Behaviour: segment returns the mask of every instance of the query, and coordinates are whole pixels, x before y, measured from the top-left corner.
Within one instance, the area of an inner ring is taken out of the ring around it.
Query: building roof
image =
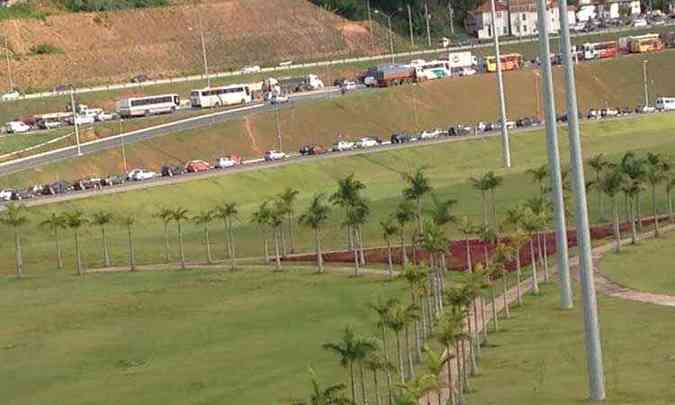
[[[491,2],[492,1],[488,0],[484,2],[481,5],[471,12],[471,14],[476,14],[491,13]],[[495,9],[497,12],[502,11],[508,11],[508,9],[507,5],[503,2],[499,1],[495,1]]]

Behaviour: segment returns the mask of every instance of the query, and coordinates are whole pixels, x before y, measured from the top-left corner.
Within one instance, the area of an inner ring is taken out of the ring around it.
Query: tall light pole
[[[491,0],[491,11],[492,27],[494,42],[498,87],[498,95],[500,103],[501,128],[502,140],[502,145],[503,163],[506,168],[511,168],[511,158],[510,143],[507,125],[506,106],[502,71],[501,66],[501,60],[499,40],[499,33],[496,24],[496,13],[495,0]]]
[[[450,31],[453,36],[455,34],[454,21],[454,9],[450,0],[448,3],[448,9],[450,24]]]
[[[425,16],[426,27],[427,37],[428,47],[432,46],[431,40],[430,19],[430,14],[429,14],[427,1],[425,0],[424,4]]]
[[[204,69],[204,73],[206,77],[207,81],[207,87],[210,88],[211,84],[208,66],[208,62],[206,49],[204,33],[201,15],[200,10],[197,10],[198,16],[200,35],[202,51]]]
[[[373,27],[372,24],[372,20],[371,7],[370,0],[366,0],[367,11],[367,15],[368,21],[371,46],[371,48],[374,48]]]
[[[539,39],[541,66],[543,98],[546,128],[548,160],[552,191],[551,198],[553,203],[558,257],[558,264],[560,284],[560,305],[562,309],[571,309],[573,305],[572,289],[570,280],[566,223],[559,151],[556,114],[555,99],[551,62],[547,4],[547,0],[537,0],[537,14],[539,26]]]
[[[410,37],[411,47],[415,48],[414,36],[412,20],[412,10],[410,4],[408,4],[407,7],[408,16],[409,32]]]
[[[279,104],[275,102],[275,114],[276,128],[277,136],[278,140],[279,152],[283,152],[282,137],[280,126],[279,113]]]
[[[388,23],[389,37],[390,47],[391,61],[392,65],[395,61],[394,48],[393,34],[392,25],[392,16],[381,11],[375,8],[374,13],[376,14],[380,14],[387,18]]]
[[[7,67],[8,75],[9,88],[9,92],[13,91],[14,90],[14,86],[11,67],[10,54],[8,38],[9,37],[5,36],[5,51]]]
[[[122,118],[120,115],[119,124],[119,129],[121,144],[121,150],[123,162],[123,167],[124,173],[128,173],[128,167],[127,163],[125,147],[124,138],[125,137],[121,136],[123,134],[122,123]]]
[[[649,100],[648,85],[647,66],[648,60],[645,60],[642,62],[643,66],[643,74],[644,94],[644,103],[645,107],[649,107]]]
[[[561,53],[564,63],[566,86],[567,110],[572,175],[573,179],[573,193],[575,197],[575,217],[577,229],[578,248],[584,315],[585,342],[590,395],[590,399],[597,401],[604,400],[606,396],[601,341],[597,308],[597,301],[594,282],[593,267],[584,173],[579,128],[578,108],[576,95],[574,65],[572,59],[567,4],[567,0],[558,0],[561,27],[560,31],[562,48]]]
[[[77,114],[74,97],[75,91],[74,87],[72,85],[70,88],[70,97],[71,109],[73,116],[73,123],[75,131],[76,140],[77,154],[78,156],[82,156],[80,141],[79,132],[79,124],[77,118]]]

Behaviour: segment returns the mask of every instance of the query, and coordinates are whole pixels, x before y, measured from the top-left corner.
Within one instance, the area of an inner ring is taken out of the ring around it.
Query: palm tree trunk
[[[234,243],[232,220],[228,218],[227,230],[228,234],[228,252],[229,256],[233,259],[236,257],[236,253]]]
[[[616,253],[620,253],[621,249],[621,238],[619,222],[619,216],[617,204],[616,197],[612,197],[612,204],[614,228],[614,234],[616,243],[615,250]]]
[[[204,230],[205,234],[205,238],[207,257],[207,262],[208,264],[212,264],[213,262],[211,250],[211,247],[209,233],[209,228],[208,223],[205,223],[205,228]]]
[[[479,298],[481,312],[482,330],[484,343],[485,342],[487,341],[488,330],[487,325],[487,320],[485,314],[486,311],[485,306],[485,302],[482,296]]]
[[[382,349],[384,357],[386,363],[389,363],[389,352],[388,352],[386,328],[384,324],[381,326],[382,342]],[[392,387],[392,378],[390,369],[387,367],[385,370],[386,379],[387,383],[387,387],[389,394],[389,403],[391,404],[392,400],[393,400],[391,391]],[[377,393],[377,388],[376,391]]]
[[[455,392],[453,378],[452,370],[451,353],[451,346],[448,344],[446,344],[447,362],[447,375],[448,379],[449,401],[449,405],[455,405]]]
[[[281,251],[284,257],[287,255],[287,247],[286,232],[284,232],[284,228],[283,224],[279,226],[279,228],[278,233],[280,237],[281,243]]]
[[[15,241],[16,265],[16,271],[18,279],[23,277],[23,271],[24,267],[23,260],[21,240],[19,232],[17,227],[14,227]]]
[[[475,341],[477,356],[480,355],[480,341],[479,322],[478,307],[477,302],[478,298],[477,297],[472,300],[472,307],[474,327]]]
[[[422,214],[421,197],[417,197],[416,200],[416,211],[417,227],[417,231],[418,235],[422,235],[423,233]]]
[[[414,371],[412,352],[410,349],[410,342],[409,325],[406,325],[405,330],[405,337],[407,350],[407,354],[408,368],[409,373],[408,375],[411,380],[416,378],[415,377],[415,369]]]
[[[368,404],[366,388],[365,384],[365,380],[363,366],[363,362],[359,360],[359,367],[360,379],[361,389],[362,401],[364,405]]]
[[[486,195],[485,190],[481,190],[481,201],[483,218],[483,226],[487,227],[488,223],[488,212]]]
[[[637,220],[637,230],[639,234],[642,233],[642,227],[641,206],[641,202],[640,193],[637,193],[635,197],[635,209]]]
[[[462,374],[463,382],[463,388],[465,393],[468,393],[470,389],[468,375],[467,367],[465,365],[463,368],[463,376]],[[466,354],[465,339],[461,339],[460,343],[461,347],[462,361],[466,362]]]
[[[542,235],[543,241],[542,246],[543,244],[543,249],[544,269],[544,273],[546,283],[550,282],[549,266],[548,259],[547,237],[547,236],[546,232],[543,232]]]
[[[630,207],[630,211],[631,233],[631,241],[633,245],[637,244],[638,239],[638,235],[636,222],[635,213],[633,206],[633,202],[631,200]]]
[[[392,246],[391,241],[388,237],[387,240],[387,268],[388,278],[392,278],[393,276],[393,267],[392,250]]]
[[[350,361],[349,364],[349,370],[351,385],[351,397],[353,402],[356,402],[356,386],[354,377],[353,362],[354,361]]]
[[[495,230],[498,229],[497,211],[496,204],[496,193],[494,188],[492,189],[491,190],[492,210],[492,211],[494,227]]]
[[[319,273],[323,273],[324,269],[323,268],[323,260],[321,251],[320,232],[319,228],[317,227],[314,229],[315,237],[316,254],[317,268]]]
[[[502,271],[503,299],[505,315],[505,318],[508,319],[510,318],[510,311],[508,295],[509,284],[508,281],[507,276],[508,278],[508,273],[503,269]]]
[[[350,239],[350,245],[352,249],[352,253],[354,262],[354,277],[358,277],[359,276],[360,266],[360,261],[357,244],[355,240],[356,235],[355,234],[356,230],[352,227],[351,226]]]
[[[405,235],[403,231],[401,231],[400,236],[401,256],[401,265],[402,269],[406,266],[408,261],[405,243]]]
[[[523,302],[522,303],[521,281],[522,276],[521,269],[520,252],[520,248],[516,253],[516,282],[517,280],[516,286],[517,300],[518,306],[521,306]]]
[[[265,235],[264,238],[264,249],[265,263],[269,264],[270,263],[269,246],[269,242],[267,238],[267,235]]]
[[[656,186],[654,183],[652,186],[652,207],[654,219],[655,235],[655,237],[659,238],[659,229],[658,214],[656,196]]]
[[[378,379],[377,370],[372,370],[373,374],[374,389],[375,393],[376,405],[381,405],[381,400],[380,396]]]
[[[466,263],[467,271],[472,274],[472,263],[471,252],[470,241],[467,234],[467,237],[465,238],[466,250]]]
[[[294,223],[295,223],[294,219],[293,210],[289,210],[288,217],[289,237],[290,247],[290,251],[291,253],[295,253],[295,240]]]
[[[463,359],[460,353],[460,344],[458,340],[455,344],[455,354],[457,373],[457,391],[460,397],[459,400],[460,403],[463,403],[464,382],[463,375],[463,369],[465,368],[465,364]]]
[[[83,272],[82,263],[80,249],[79,233],[77,229],[75,231],[75,239],[76,261],[76,266],[77,274],[82,276]]]
[[[540,267],[543,267],[543,252],[541,238],[541,232],[537,232],[537,247],[538,263]]]
[[[536,256],[534,250],[534,244],[532,239],[531,238],[529,242],[530,246],[531,267],[532,271],[532,290],[534,294],[538,294],[539,293],[539,289],[537,275],[536,260]]]
[[[356,234],[358,245],[360,259],[361,265],[366,265],[366,261],[365,257],[364,246],[362,235],[362,230],[360,226],[356,228]]]
[[[60,270],[64,269],[63,268],[63,261],[62,252],[59,233],[57,228],[56,230],[55,228],[55,240],[57,256],[57,268]]]
[[[499,329],[498,317],[498,313],[496,307],[496,295],[495,288],[494,286],[490,289],[491,293],[491,305],[492,309],[493,325],[494,330],[496,333]]]
[[[669,187],[667,190],[667,199],[669,216],[669,220],[672,224],[673,220],[673,209],[672,196],[672,192]]]
[[[476,351],[474,347],[475,337],[475,332],[472,327],[471,320],[470,318],[466,318],[465,320],[467,324],[467,328],[469,337],[469,355],[471,363],[471,376],[475,376],[479,373]]]
[[[405,383],[405,368],[402,354],[401,349],[402,351],[401,344],[401,332],[397,330],[396,334],[396,338],[397,354],[399,366],[399,371],[400,375],[401,383]],[[391,397],[391,393],[390,391],[390,395]]]
[[[129,257],[129,261],[130,271],[136,271],[135,258],[133,242],[131,225],[128,225],[128,235]]]
[[[164,222],[164,226],[165,246],[165,262],[168,264],[170,261],[170,252],[169,239],[168,222]]]
[[[110,267],[111,263],[110,262],[110,258],[107,240],[105,232],[105,227],[101,225],[102,239],[104,255],[104,266],[106,267]]]
[[[224,219],[225,225],[225,248],[226,258],[231,258],[231,239],[229,218]]]
[[[183,240],[182,229],[181,222],[177,220],[178,233],[179,245],[179,249],[181,264],[181,269],[185,270],[186,269],[185,256]]]
[[[273,238],[274,236],[275,252],[275,267],[276,271],[280,271],[281,269],[281,262],[280,258],[281,258],[279,235],[281,229],[277,228],[275,228]]]

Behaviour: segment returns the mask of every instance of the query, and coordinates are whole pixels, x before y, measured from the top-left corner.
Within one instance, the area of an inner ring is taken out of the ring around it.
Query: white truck
[[[9,133],[23,133],[27,132],[31,130],[31,126],[28,125],[21,121],[13,121],[6,123],[6,131]]]
[[[263,90],[268,93],[268,97],[275,95],[279,95],[298,92],[318,90],[324,88],[324,84],[318,75],[313,74],[309,74],[301,77],[283,77],[278,79],[274,78],[268,78],[263,85]]]

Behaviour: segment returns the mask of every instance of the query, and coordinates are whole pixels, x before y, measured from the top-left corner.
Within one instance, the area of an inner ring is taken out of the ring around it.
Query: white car
[[[444,132],[438,129],[433,129],[435,130],[426,131],[426,130],[422,132],[419,136],[420,139],[434,139],[442,135],[443,133]]]
[[[12,197],[13,191],[11,190],[0,190],[0,201],[7,201],[11,200],[11,195]]]
[[[239,157],[228,156],[226,157],[222,157],[216,160],[214,167],[217,169],[223,169],[233,167],[238,165],[241,164],[241,158]]]
[[[114,119],[115,118],[115,114],[111,113],[102,112],[95,115],[95,120],[100,122],[105,121],[109,121]]]
[[[409,66],[414,67],[420,67],[426,63],[427,62],[423,59],[417,59],[410,61]]]
[[[378,142],[371,138],[365,137],[359,139],[356,146],[360,148],[366,148],[373,147],[378,145]]]
[[[38,126],[43,129],[53,129],[63,127],[63,122],[54,120],[44,120],[39,122]]]
[[[283,95],[273,94],[269,99],[270,103],[273,104],[279,104],[288,103],[289,101],[289,97],[285,95]]]
[[[10,101],[18,99],[20,97],[20,93],[17,91],[9,91],[11,92],[4,93],[0,98],[1,101]]]
[[[11,121],[6,124],[6,129],[8,133],[23,133],[27,132],[31,130],[31,126],[28,125],[21,121]]]
[[[344,91],[349,91],[357,89],[358,86],[356,82],[352,81],[344,81],[341,86],[341,90]]]
[[[638,108],[638,111],[641,113],[653,113],[657,111],[656,107],[652,106],[642,106]]]
[[[141,181],[151,179],[157,176],[157,173],[152,171],[148,171],[143,169],[134,169],[127,174],[127,180],[130,181]]]
[[[94,116],[86,115],[77,115],[75,116],[66,118],[66,122],[71,125],[75,125],[75,123],[78,125],[92,124],[96,121]]]
[[[339,141],[334,145],[332,149],[335,151],[346,151],[354,149],[357,145],[353,142],[349,141]]]
[[[635,28],[643,28],[648,26],[648,24],[646,20],[642,18],[638,18],[633,21],[632,26]]]
[[[241,74],[253,74],[258,73],[261,71],[261,67],[257,65],[253,66],[247,66],[242,68],[241,70]]]
[[[270,150],[265,153],[264,158],[265,161],[273,161],[286,159],[288,156],[283,152],[278,151],[274,150]]]

